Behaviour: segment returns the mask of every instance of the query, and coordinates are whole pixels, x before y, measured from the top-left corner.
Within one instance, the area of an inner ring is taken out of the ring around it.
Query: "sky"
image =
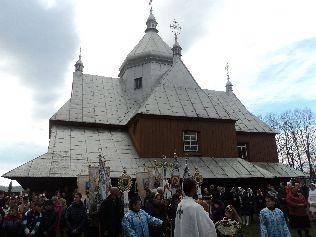
[[[2,110],[0,118],[0,175],[46,152],[48,145],[48,120],[70,97],[73,70],[81,46],[85,73],[106,76],[117,77],[120,67],[126,56],[144,35],[145,23],[149,13],[149,0],[124,1],[84,0],[1,0],[0,14],[0,106]],[[226,80],[225,64],[230,63],[230,76],[234,92],[252,113],[262,115],[271,112],[281,112],[289,109],[309,107],[316,113],[316,29],[314,24],[316,20],[316,0],[195,0],[152,0],[153,12],[158,23],[159,35],[171,46],[174,40],[169,26],[175,18],[182,27],[179,42],[182,48],[182,59],[202,88],[224,91]],[[0,185],[7,185],[11,181],[0,177]]]

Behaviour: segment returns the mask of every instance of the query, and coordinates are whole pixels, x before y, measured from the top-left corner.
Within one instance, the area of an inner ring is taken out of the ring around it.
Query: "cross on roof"
[[[177,37],[180,33],[182,29],[182,28],[179,23],[179,22],[174,19],[172,23],[171,25],[170,23],[170,27],[176,38],[177,38]]]
[[[149,0],[150,12],[151,14],[152,12],[152,4],[153,0]]]
[[[225,68],[225,69],[227,76],[228,81],[230,78],[229,68],[229,64],[227,61]]]

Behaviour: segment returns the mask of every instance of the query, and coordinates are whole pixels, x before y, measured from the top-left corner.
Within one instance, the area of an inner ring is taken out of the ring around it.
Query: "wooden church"
[[[232,84],[228,79],[225,91],[216,91],[201,88],[181,58],[181,48],[176,36],[174,45],[171,49],[158,34],[156,19],[151,11],[146,23],[146,28],[144,36],[124,60],[119,70],[118,78],[84,74],[81,54],[75,65],[71,97],[49,120],[49,147],[46,153],[22,165],[3,175],[3,177],[16,180],[25,188],[55,188],[66,185],[75,185],[77,177],[81,175],[88,175],[88,166],[98,166],[98,156],[101,151],[111,171],[111,178],[117,178],[121,175],[124,167],[130,176],[134,178],[136,174],[145,167],[149,168],[154,166],[154,160],[161,161],[163,155],[167,156],[167,161],[171,163],[174,152],[178,154],[181,167],[185,165],[184,157],[188,157],[188,167],[193,171],[196,166],[204,178],[214,180],[241,180],[246,183],[248,179],[264,179],[298,177],[305,174],[279,163],[275,138],[276,131],[248,111],[234,93]]]

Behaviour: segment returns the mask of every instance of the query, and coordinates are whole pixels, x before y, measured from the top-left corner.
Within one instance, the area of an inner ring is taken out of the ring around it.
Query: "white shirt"
[[[177,237],[217,237],[216,230],[214,224],[202,206],[195,202],[193,198],[185,196],[182,200],[178,205],[175,222],[175,227],[174,236]]]

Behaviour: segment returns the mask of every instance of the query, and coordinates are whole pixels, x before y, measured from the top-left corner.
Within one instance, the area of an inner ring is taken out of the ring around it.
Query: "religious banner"
[[[176,190],[180,189],[180,176],[173,175],[171,178],[170,183],[171,181],[171,186],[172,194],[174,194]]]
[[[89,170],[88,168],[89,174],[89,182],[87,186],[89,187],[89,199],[91,207],[93,207],[96,211],[98,208],[98,206],[100,202],[99,199],[99,167],[89,166]]]
[[[136,173],[136,177],[137,189],[138,193],[143,201],[146,195],[146,189],[151,189],[154,187],[151,184],[151,180],[149,172],[143,171],[145,172],[140,172]]]
[[[110,167],[106,166],[105,165],[105,161],[103,161],[100,157],[99,160],[99,192],[101,201],[106,199],[110,190],[111,186],[110,171]]]
[[[154,161],[154,165],[155,163],[151,178],[151,183],[153,184],[153,188],[157,189],[158,187],[162,187],[163,185],[163,178],[159,170],[160,167],[161,169],[161,164],[159,164],[155,159]]]
[[[195,172],[193,177],[196,182],[198,186],[198,192],[197,190],[198,198],[202,199],[200,198],[202,198],[201,186],[203,182],[203,177],[200,173],[197,167],[195,167]]]

